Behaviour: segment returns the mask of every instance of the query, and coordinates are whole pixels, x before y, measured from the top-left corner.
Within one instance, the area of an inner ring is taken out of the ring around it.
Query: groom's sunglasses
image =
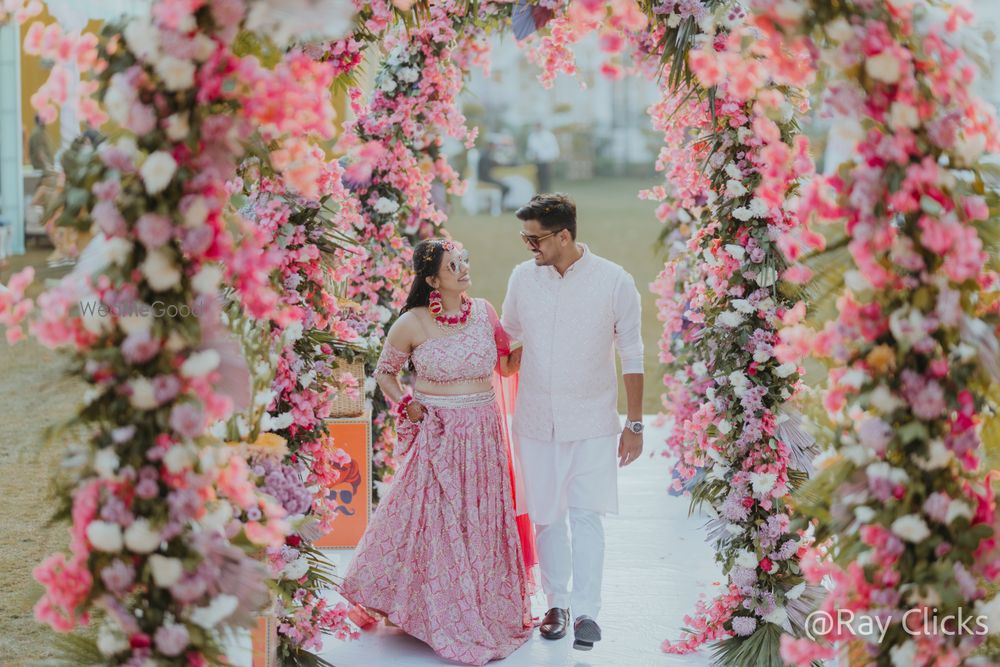
[[[522,231],[521,230],[520,235],[525,244],[533,249],[538,250],[541,241],[560,233],[564,228],[539,236],[529,235]]]

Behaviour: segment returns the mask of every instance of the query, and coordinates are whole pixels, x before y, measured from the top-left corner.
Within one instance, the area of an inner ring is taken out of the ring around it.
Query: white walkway
[[[604,638],[591,652],[573,651],[571,635],[559,641],[547,641],[535,633],[531,640],[506,660],[490,663],[499,667],[601,667],[694,666],[711,664],[708,655],[669,656],[659,650],[663,639],[678,639],[684,615],[692,611],[700,591],[711,595],[717,591],[721,573],[701,530],[704,519],[698,516],[687,518],[688,500],[666,494],[671,463],[658,454],[665,434],[653,431],[646,435],[647,456],[619,472],[620,514],[605,517],[607,547],[602,611],[599,619]],[[398,630],[380,627],[351,643],[327,639],[322,656],[339,667],[425,667],[455,664],[439,659],[428,646]],[[539,591],[532,606],[537,617],[545,613],[545,600]],[[352,552],[332,552],[341,573]]]

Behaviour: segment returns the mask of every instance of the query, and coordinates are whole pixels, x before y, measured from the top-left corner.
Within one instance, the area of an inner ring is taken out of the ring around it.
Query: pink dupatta
[[[499,406],[502,414],[501,426],[507,448],[509,470],[511,481],[517,528],[522,548],[522,553],[529,579],[533,583],[532,568],[538,561],[533,526],[526,508],[523,481],[519,460],[513,454],[511,446],[510,421],[512,417],[516,400],[518,381],[518,373],[504,378],[500,371],[500,358],[510,354],[510,337],[502,326],[493,306],[487,302],[487,308],[494,331],[498,355],[498,363],[494,370],[493,383]]]

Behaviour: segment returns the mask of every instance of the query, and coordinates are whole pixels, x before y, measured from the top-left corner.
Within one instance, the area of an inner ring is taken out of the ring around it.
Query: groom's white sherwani
[[[618,385],[614,351],[618,349],[623,373],[643,373],[640,298],[633,279],[621,266],[595,255],[582,243],[583,255],[562,275],[552,266],[537,266],[532,259],[517,266],[512,273],[502,311],[502,323],[509,335],[524,344],[513,427],[515,452],[522,466],[528,512],[536,526],[543,585],[551,607],[570,607],[569,576],[573,571],[572,607],[574,615],[585,614],[596,618],[600,605],[600,587],[604,547],[601,513],[617,513],[617,445],[622,428],[617,408]],[[567,513],[573,528],[572,557],[566,523]]]

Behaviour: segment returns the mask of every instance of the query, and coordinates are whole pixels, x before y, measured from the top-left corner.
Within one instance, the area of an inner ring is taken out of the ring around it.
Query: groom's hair
[[[536,195],[525,205],[517,210],[515,214],[517,218],[523,221],[538,220],[542,227],[548,230],[568,229],[574,241],[576,237],[576,206],[568,195],[561,193],[545,193]]]

